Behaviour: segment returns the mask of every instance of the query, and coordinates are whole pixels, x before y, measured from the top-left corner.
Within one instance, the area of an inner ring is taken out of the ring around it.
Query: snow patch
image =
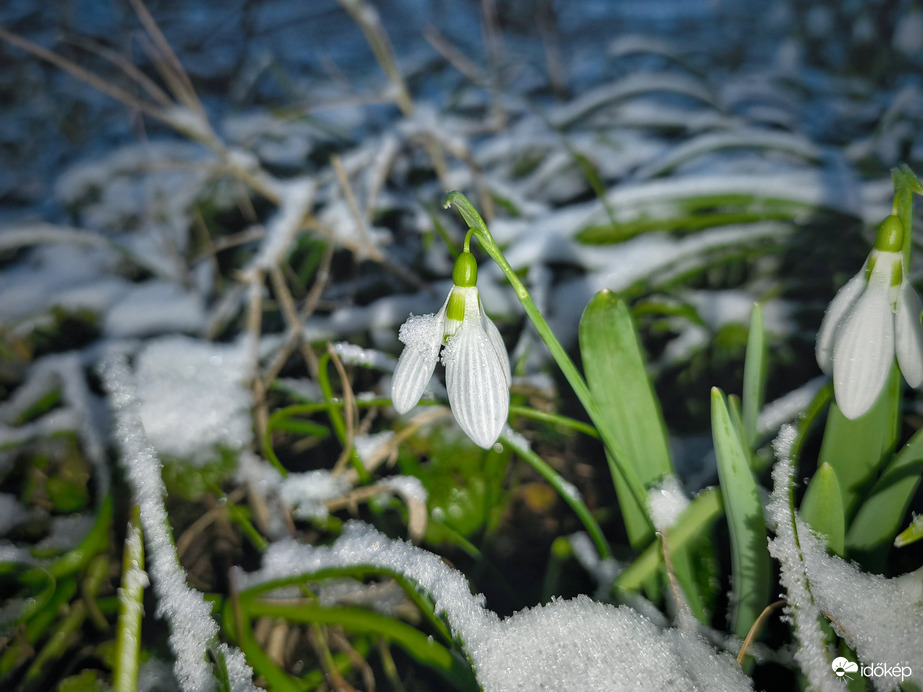
[[[665,531],[673,525],[678,517],[686,508],[689,504],[689,499],[677,477],[671,475],[666,477],[657,485],[648,491],[648,501],[652,520],[657,531]]]
[[[471,595],[465,576],[447,566],[440,557],[402,541],[392,540],[361,522],[349,521],[339,539],[332,546],[312,547],[288,539],[272,544],[264,555],[262,569],[250,574],[236,573],[241,589],[278,579],[313,572],[326,568],[367,565],[401,573],[415,582],[432,597],[436,613],[443,613],[471,659],[480,685],[486,692],[541,689],[572,690],[612,689],[614,680],[622,690],[683,690],[696,689],[749,690],[751,686],[731,656],[717,651],[694,633],[660,628],[628,607],[597,603],[584,595],[572,600],[560,600],[520,612],[503,620],[486,608],[483,595]]]
[[[136,371],[140,417],[149,441],[159,453],[201,465],[216,458],[218,447],[240,451],[253,441],[250,410],[252,393],[245,387],[246,372],[243,346],[219,344],[178,336],[171,336],[149,341],[137,356]]]
[[[282,479],[279,485],[279,495],[283,502],[290,507],[294,516],[300,519],[311,521],[323,519],[329,514],[324,504],[325,501],[341,497],[351,489],[351,483],[343,476],[335,476],[325,470],[316,470],[304,473],[293,473]]]
[[[140,510],[140,517],[149,555],[149,572],[158,603],[156,614],[168,621],[170,628],[169,643],[175,657],[173,670],[181,689],[190,692],[210,692],[215,689],[215,681],[204,648],[216,641],[219,628],[211,616],[211,607],[199,592],[188,587],[176,552],[164,503],[166,492],[161,475],[161,464],[146,435],[141,416],[141,405],[125,356],[110,354],[102,362],[100,371],[116,417],[115,435],[121,452],[121,463]],[[236,690],[256,690],[252,683],[252,672],[239,650],[226,648],[229,673],[237,676],[232,684]]]

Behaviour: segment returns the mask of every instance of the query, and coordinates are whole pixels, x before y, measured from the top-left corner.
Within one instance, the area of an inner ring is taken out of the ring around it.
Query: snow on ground
[[[923,683],[923,575],[920,570],[890,579],[861,571],[857,566],[827,552],[826,545],[790,507],[789,496],[794,469],[789,456],[794,430],[791,425],[784,425],[775,444],[778,461],[773,471],[774,486],[768,512],[776,528],[776,536],[770,543],[770,552],[781,564],[781,579],[787,601],[786,612],[794,624],[799,643],[795,657],[813,687],[819,690],[842,690],[842,682],[831,674],[831,663],[838,653],[827,648],[825,635],[818,623],[825,618],[855,650],[861,663],[872,666],[883,665],[885,673],[868,675],[877,691],[891,690],[906,679]]]
[[[148,551],[151,582],[158,598],[157,615],[166,619],[170,628],[170,646],[175,658],[173,671],[180,688],[185,692],[209,692],[215,688],[215,681],[205,648],[215,642],[219,629],[211,614],[211,607],[200,593],[186,585],[185,573],[179,562],[165,505],[166,490],[161,475],[161,464],[148,438],[141,413],[142,405],[124,354],[111,353],[101,364],[101,373],[114,410],[116,425],[114,433],[119,446],[122,466],[139,509],[143,532]],[[256,690],[251,681],[253,673],[239,650],[221,643],[219,647],[227,657],[232,688],[237,692]]]
[[[654,690],[749,690],[752,686],[731,655],[715,650],[706,640],[691,632],[661,628],[628,607],[598,603],[585,596],[570,600],[555,600],[502,619],[485,607],[484,596],[472,595],[464,575],[447,566],[439,556],[405,542],[392,540],[363,523],[351,520],[333,546],[315,547],[287,540],[274,543],[264,555],[261,569],[252,573],[236,572],[241,590],[287,576],[307,574],[326,568],[363,565],[386,569],[409,577],[433,599],[435,613],[443,614],[471,660],[479,683],[486,692],[547,689],[562,690]]]
[[[242,346],[238,344],[220,344],[178,336],[169,336],[149,341],[138,354],[135,376],[140,406],[140,415],[147,437],[158,453],[199,464],[216,459],[219,448],[240,452],[253,441],[251,413],[252,394],[245,384],[247,374]]]

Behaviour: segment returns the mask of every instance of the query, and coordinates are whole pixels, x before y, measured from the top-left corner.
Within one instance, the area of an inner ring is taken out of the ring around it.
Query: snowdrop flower
[[[923,306],[918,295],[908,281],[902,251],[904,228],[898,216],[892,213],[879,227],[874,247],[861,271],[843,286],[829,305],[817,336],[816,353],[818,364],[826,374],[832,371],[836,403],[847,418],[853,419],[867,412],[875,402],[885,385],[895,354],[905,380],[915,389],[923,385],[923,326],[920,319]]]
[[[496,442],[508,417],[511,374],[508,356],[498,329],[485,314],[476,285],[477,265],[474,256],[466,250],[458,258],[453,269],[453,287],[438,313],[410,317],[400,328],[399,337],[405,347],[398,361],[393,378],[392,397],[394,407],[398,413],[404,413],[416,405],[431,377],[441,350],[446,372],[446,387],[452,412],[463,431],[479,446],[488,449]]]

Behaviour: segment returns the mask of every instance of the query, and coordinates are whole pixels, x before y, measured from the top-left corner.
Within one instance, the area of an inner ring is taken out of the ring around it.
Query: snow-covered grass
[[[811,33],[791,11],[788,45],[726,68],[668,37],[625,35],[589,60],[582,51],[585,29],[568,17],[541,44],[550,65],[561,40],[573,97],[552,101],[553,76],[536,69],[535,43],[464,7],[422,46],[427,3],[396,3],[414,21],[343,0],[343,17],[359,42],[370,41],[378,65],[344,83],[336,73],[298,85],[319,102],[287,108],[202,106],[191,77],[141,3],[132,1],[165,92],[118,58],[108,65],[137,88],[106,92],[180,134],[118,146],[60,171],[46,220],[24,217],[0,228],[0,602],[0,687],[17,689],[72,687],[205,690],[304,689],[840,689],[833,661],[843,655],[875,689],[893,689],[897,676],[923,684],[923,595],[920,551],[893,538],[920,510],[920,403],[895,378],[869,416],[851,422],[840,414],[813,361],[813,337],[828,299],[868,253],[872,227],[895,207],[911,221],[909,173],[886,177],[899,158],[921,170],[919,74],[899,84],[813,70],[798,49]],[[439,308],[464,232],[478,221],[453,197],[463,219],[439,206],[448,189],[463,190],[487,224],[475,233],[480,298],[512,356],[510,421],[491,450],[481,450],[458,430],[437,376],[416,408],[398,416],[389,402],[401,323]],[[483,20],[491,47],[483,68],[452,45]],[[834,468],[842,486],[813,489],[804,503],[798,482],[822,465]],[[139,647],[108,654],[130,617],[141,618]],[[229,77],[234,93],[263,87],[259,75]]]

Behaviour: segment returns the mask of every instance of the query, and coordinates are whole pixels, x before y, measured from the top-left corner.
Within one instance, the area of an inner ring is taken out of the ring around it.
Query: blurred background
[[[593,86],[631,74],[657,58],[620,53],[617,49],[629,37],[653,37],[667,45],[687,70],[706,76],[716,91],[734,74],[786,75],[799,82],[779,126],[799,130],[818,143],[845,146],[882,128],[884,115],[902,122],[886,149],[876,152],[886,167],[901,159],[913,166],[920,152],[914,137],[922,108],[919,90],[923,52],[923,10],[912,0],[803,3],[780,1],[765,4],[722,0],[596,1],[396,0],[375,4],[416,99],[446,107],[472,86],[469,79],[451,66],[426,37],[441,37],[503,88],[540,106],[580,95]],[[322,115],[342,99],[372,102],[383,81],[367,41],[347,12],[335,0],[191,3],[154,0],[147,5],[188,72],[212,119],[219,119],[253,108],[282,109]],[[149,136],[176,136],[57,69],[5,43],[0,44],[0,106],[4,124],[0,136],[0,219],[45,212],[54,207],[53,180],[70,163]],[[74,0],[45,3],[11,0],[0,7],[0,26],[105,75],[117,73],[93,48],[104,46],[151,74],[153,68],[140,42],[140,22],[125,1]],[[369,104],[355,123],[341,124],[350,136],[359,137],[397,115],[396,109]],[[779,109],[780,104],[761,100],[759,79],[751,81],[753,93],[736,97],[737,109]],[[485,14],[494,16],[492,26],[485,25]]]

